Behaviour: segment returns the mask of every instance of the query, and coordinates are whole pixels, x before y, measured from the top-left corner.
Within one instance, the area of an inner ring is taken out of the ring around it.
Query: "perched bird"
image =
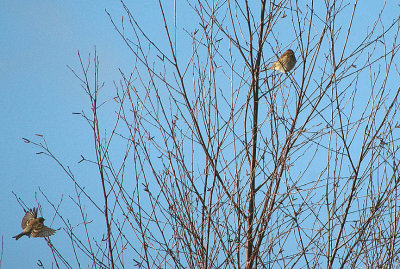
[[[37,215],[38,209],[33,208],[33,209],[26,212],[25,215],[22,220],[21,225],[22,229],[23,229],[22,233],[19,234],[13,237],[17,240],[23,236],[25,235],[34,237],[47,237],[53,235],[56,231],[56,230],[46,227],[43,223],[45,219],[42,217],[37,218]]]
[[[278,60],[274,62],[271,66],[266,69],[271,70],[275,70],[279,71],[283,73],[286,73],[293,69],[296,63],[296,59],[294,53],[291,49],[289,49],[281,55]]]

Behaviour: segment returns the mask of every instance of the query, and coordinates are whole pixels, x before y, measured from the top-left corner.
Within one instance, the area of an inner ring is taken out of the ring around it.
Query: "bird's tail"
[[[23,235],[26,235],[23,233],[21,233],[17,235],[12,237],[13,238],[17,239],[16,240],[20,239]]]

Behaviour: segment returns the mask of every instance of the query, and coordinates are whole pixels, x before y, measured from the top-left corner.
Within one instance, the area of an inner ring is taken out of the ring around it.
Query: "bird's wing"
[[[31,233],[31,236],[34,237],[47,237],[53,235],[56,231],[57,230],[52,229],[41,224],[40,225],[36,225],[36,227],[34,227]]]
[[[26,212],[22,220],[21,225],[22,229],[25,229],[27,225],[27,223],[28,221],[37,217],[37,209],[33,208],[33,209]]]

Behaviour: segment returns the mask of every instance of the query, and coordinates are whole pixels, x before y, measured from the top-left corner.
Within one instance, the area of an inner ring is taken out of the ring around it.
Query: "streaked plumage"
[[[266,68],[270,70],[275,70],[279,71],[283,73],[286,73],[293,69],[296,63],[296,59],[294,53],[291,49],[288,49],[286,52],[281,55],[277,61],[275,61],[270,67]]]
[[[38,210],[37,208],[34,208],[25,213],[25,215],[22,220],[21,225],[22,229],[23,229],[22,233],[19,234],[13,237],[17,240],[23,236],[25,235],[35,237],[47,237],[52,235],[57,231],[48,227],[43,224],[45,219],[42,217],[37,218],[37,214]]]

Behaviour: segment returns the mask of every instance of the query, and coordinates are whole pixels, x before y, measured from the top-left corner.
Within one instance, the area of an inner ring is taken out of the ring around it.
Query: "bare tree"
[[[93,129],[95,160],[82,158],[82,165],[97,166],[103,199],[94,198],[93,192],[64,165],[59,162],[76,186],[75,204],[81,213],[83,225],[74,226],[58,211],[71,242],[77,264],[81,265],[86,256],[95,268],[296,268],[392,268],[399,265],[399,208],[398,204],[399,168],[399,71],[396,64],[399,60],[399,17],[389,18],[385,2],[366,25],[355,25],[364,3],[340,1],[231,1],[198,1],[186,2],[190,8],[192,21],[179,24],[180,8],[166,10],[164,1],[158,1],[159,9],[153,16],[161,16],[163,24],[159,26],[161,38],[155,38],[141,26],[127,5],[122,1],[125,12],[122,22],[109,13],[110,20],[136,60],[130,72],[121,71],[121,82],[115,84],[116,94],[113,100],[104,100],[98,70],[100,62],[96,54],[87,64],[80,56],[81,70],[74,70],[89,98],[91,107],[90,113],[81,113]],[[265,70],[282,52],[290,48],[295,51],[297,62],[295,69],[285,74]],[[58,266],[74,267],[74,259],[63,254],[64,246],[52,246]],[[106,118],[109,123],[110,112],[101,105],[105,102],[113,105],[114,124],[101,124]],[[29,141],[57,160],[45,143]],[[105,220],[89,222],[99,211]],[[105,235],[101,237],[90,231],[94,226]]]

